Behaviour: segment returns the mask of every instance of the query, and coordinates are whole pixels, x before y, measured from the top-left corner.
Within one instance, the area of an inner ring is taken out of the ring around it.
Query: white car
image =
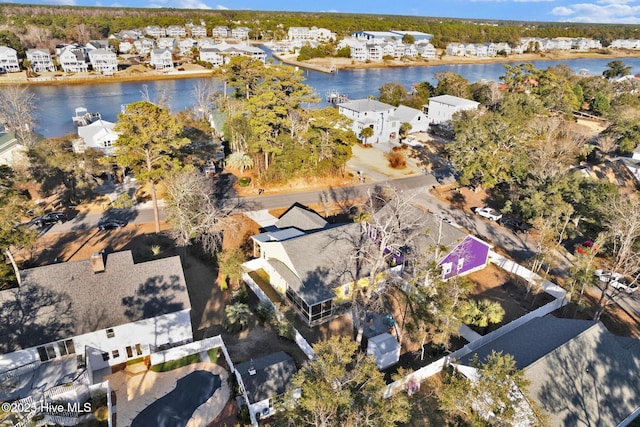
[[[492,208],[488,207],[478,207],[474,209],[474,211],[478,215],[493,221],[498,221],[502,218],[502,214],[499,213],[499,212]]]
[[[599,280],[605,283],[609,283],[609,287],[610,286],[615,289],[624,291],[629,294],[635,292],[639,287],[635,284],[629,284],[622,274],[617,273],[604,270],[600,269],[594,270],[594,275],[597,276]]]
[[[414,147],[423,147],[424,145],[423,143],[410,136],[401,141],[402,144],[405,144]]]

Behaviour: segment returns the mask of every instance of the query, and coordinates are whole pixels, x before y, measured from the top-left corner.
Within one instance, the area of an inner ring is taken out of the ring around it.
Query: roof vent
[[[249,375],[252,376],[256,375],[256,370],[253,364],[253,360],[252,359],[248,370]]]
[[[91,264],[92,270],[94,273],[98,273],[106,271],[105,270],[105,265],[104,260],[103,253],[99,252],[101,253],[93,253],[91,257]]]

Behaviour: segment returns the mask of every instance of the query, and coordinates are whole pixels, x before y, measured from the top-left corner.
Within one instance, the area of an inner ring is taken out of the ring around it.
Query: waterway
[[[146,92],[153,102],[165,97],[173,113],[194,107],[193,89],[202,78],[185,79],[137,82],[108,83],[61,86],[63,85],[36,86],[32,88],[38,99],[38,107],[36,113],[36,130],[46,137],[61,136],[69,132],[75,132],[71,119],[76,107],[85,107],[91,112],[99,112],[105,120],[115,122],[121,110],[121,106],[144,99],[142,94]],[[332,74],[304,70],[305,82],[311,86],[322,100],[320,106],[326,106],[325,97],[329,91],[336,91],[353,99],[365,98],[369,96],[379,97],[379,87],[388,82],[402,83],[409,90],[414,83],[426,81],[436,85],[435,75],[440,72],[449,71],[459,74],[470,82],[485,80],[498,81],[504,73],[504,63],[488,63],[395,68],[344,70]],[[541,69],[564,64],[577,72],[583,71],[600,76],[614,58],[607,59],[575,59],[571,60],[535,61],[530,62],[537,68]],[[640,58],[624,58],[624,63],[632,68],[632,74],[640,73]],[[222,90],[224,85],[220,82],[212,80],[215,90]],[[517,61],[511,64],[521,63]]]

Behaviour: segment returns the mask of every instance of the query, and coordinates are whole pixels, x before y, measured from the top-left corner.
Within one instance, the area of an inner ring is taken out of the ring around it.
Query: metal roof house
[[[529,394],[549,416],[549,426],[626,426],[640,414],[640,382],[637,377],[640,367],[640,339],[616,336],[610,333],[600,322],[594,321],[556,318],[550,315],[536,318],[480,347],[459,362],[464,366],[469,366],[475,353],[481,362],[493,351],[514,356],[518,369],[522,369],[530,383]]]
[[[450,121],[455,113],[461,111],[477,109],[480,103],[475,101],[450,95],[439,95],[441,96],[430,97],[427,109],[428,109],[427,113],[430,124],[441,124]]]

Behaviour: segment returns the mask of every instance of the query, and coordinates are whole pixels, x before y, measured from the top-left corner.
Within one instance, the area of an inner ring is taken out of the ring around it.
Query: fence
[[[268,301],[274,309],[279,320],[283,319],[283,315],[276,307],[271,300],[262,290],[256,282],[245,272],[243,275],[243,280],[261,301]],[[315,359],[315,353],[310,345],[297,329],[294,328],[295,335],[294,339],[299,348],[302,350],[309,359]],[[257,261],[262,261],[259,259],[255,259],[243,264],[248,269],[253,270],[262,268],[262,263]]]
[[[232,362],[222,339],[220,335],[208,338],[162,351],[153,353],[150,356],[151,365],[157,365],[166,362],[180,359],[187,356],[205,351],[214,348],[221,348],[223,352],[226,361],[232,371],[234,370]]]

